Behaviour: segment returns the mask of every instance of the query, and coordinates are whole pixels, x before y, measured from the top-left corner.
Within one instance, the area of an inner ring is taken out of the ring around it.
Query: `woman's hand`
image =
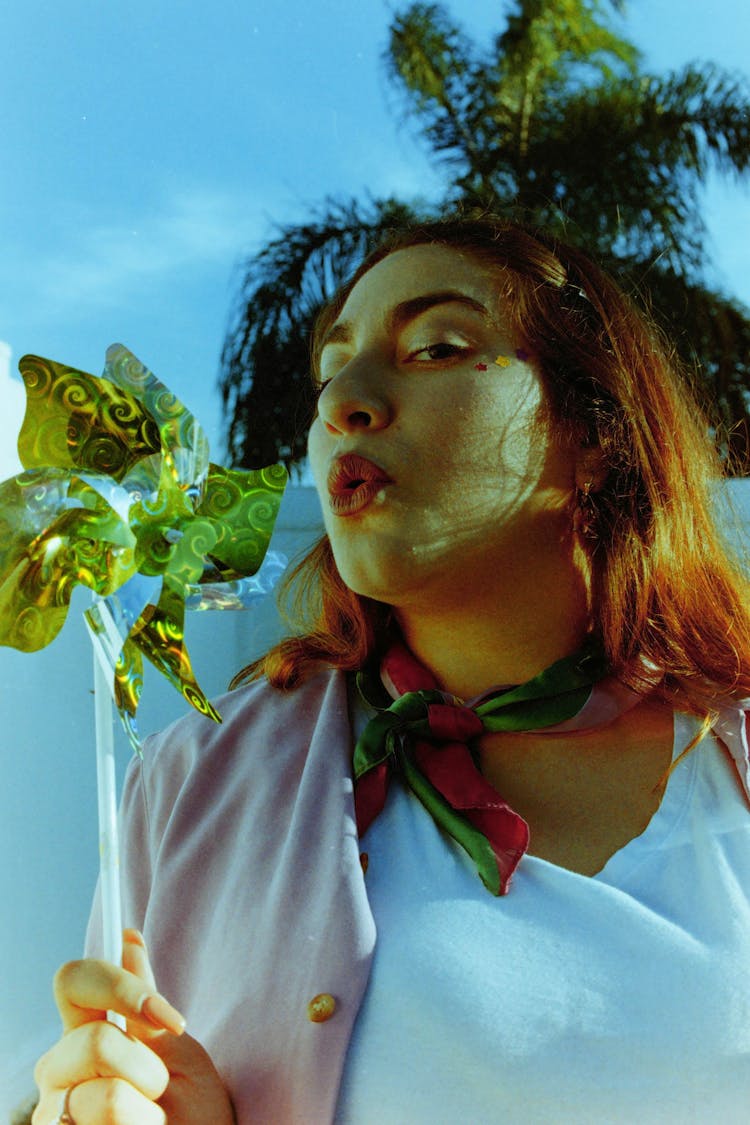
[[[231,1101],[206,1051],[192,1038],[183,1034],[183,1017],[157,992],[142,937],[135,931],[125,931],[122,970],[103,961],[85,960],[64,965],[55,978],[55,997],[63,1022],[63,1038],[38,1062],[35,1074],[41,1097],[32,1119],[33,1125],[50,1125],[60,1113],[67,1090],[71,1090],[66,1107],[76,1125],[165,1125],[201,1125],[209,1121],[218,1125],[235,1125]],[[105,1020],[108,1009],[123,1015],[127,1019],[128,1034]]]

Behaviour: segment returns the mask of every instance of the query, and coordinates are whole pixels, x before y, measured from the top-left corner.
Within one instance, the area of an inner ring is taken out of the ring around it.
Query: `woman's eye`
[[[423,356],[432,361],[438,361],[448,359],[463,354],[470,349],[467,347],[443,341],[426,346],[411,353],[411,358],[415,358]]]

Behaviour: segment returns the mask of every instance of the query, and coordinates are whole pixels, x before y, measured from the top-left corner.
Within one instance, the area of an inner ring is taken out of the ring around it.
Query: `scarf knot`
[[[638,702],[639,697],[608,675],[600,647],[591,640],[581,651],[556,663],[525,684],[516,687],[492,689],[469,705],[440,689],[434,677],[403,644],[396,644],[386,653],[377,676],[360,673],[356,682],[364,699],[377,709],[355,744],[353,763],[357,828],[361,837],[384,807],[391,776],[395,773],[427,809],[436,823],[467,851],[487,888],[495,895],[506,893],[515,868],[529,845],[529,826],[481,775],[469,744],[484,733],[503,732],[561,733],[572,729],[583,730],[606,724]]]
[[[481,735],[484,730],[482,720],[473,710],[455,699],[449,703],[432,703],[427,705],[427,720],[430,738],[440,742],[466,742]]]

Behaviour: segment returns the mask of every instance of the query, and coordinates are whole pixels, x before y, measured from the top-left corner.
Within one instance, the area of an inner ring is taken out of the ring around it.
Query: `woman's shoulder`
[[[167,787],[180,786],[188,775],[208,771],[215,777],[225,768],[257,767],[267,760],[279,765],[307,750],[318,727],[328,728],[331,737],[348,727],[346,675],[334,669],[324,669],[292,690],[283,691],[274,687],[264,677],[211,700],[221,719],[219,723],[195,710],[181,717],[163,730],[149,736],[143,746],[142,769],[145,777],[158,777]]]

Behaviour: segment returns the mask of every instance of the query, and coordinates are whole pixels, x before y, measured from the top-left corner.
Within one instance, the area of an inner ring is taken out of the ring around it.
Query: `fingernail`
[[[142,1003],[140,1009],[140,1014],[156,1027],[160,1029],[165,1029],[177,1035],[183,1034],[186,1024],[184,1017],[160,994],[148,994]]]
[[[140,931],[135,929],[129,929],[124,932],[124,937],[127,942],[138,945],[145,950],[146,946],[145,939]]]

